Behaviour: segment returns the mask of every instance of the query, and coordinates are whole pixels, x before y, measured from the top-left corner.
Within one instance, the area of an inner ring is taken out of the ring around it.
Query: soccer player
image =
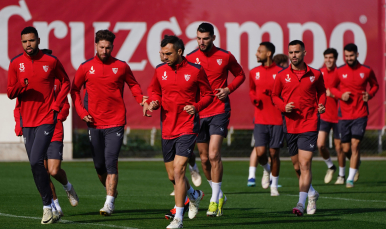
[[[223,213],[223,206],[227,199],[221,190],[221,186],[223,173],[223,169],[220,150],[223,139],[227,136],[228,127],[231,109],[228,95],[237,89],[245,81],[245,75],[242,68],[237,62],[234,56],[228,51],[215,47],[213,43],[216,37],[214,34],[214,27],[209,23],[201,23],[197,30],[197,40],[199,48],[187,55],[187,60],[194,63],[199,64],[204,68],[212,89],[215,94],[213,102],[205,109],[199,112],[200,120],[200,132],[197,139],[197,145],[204,173],[212,189],[212,195],[207,213],[208,216],[221,216]],[[227,84],[228,72],[229,70],[235,77],[231,84]]]
[[[173,220],[167,228],[183,228],[183,214],[186,195],[190,197],[189,210],[189,218],[193,219],[198,212],[198,207],[200,202],[204,195],[202,191],[193,189],[185,176],[186,166],[194,148],[195,143],[199,130],[199,119],[198,112],[207,107],[212,101],[214,96],[204,70],[200,65],[194,64],[189,62],[183,57],[184,47],[182,40],[175,36],[167,36],[167,34],[161,42],[161,51],[166,62],[157,66],[151,84],[151,94],[149,100],[145,102],[143,110],[146,116],[147,110],[152,111],[161,107],[162,148],[165,165],[168,175],[170,181],[174,184],[176,212]]]
[[[8,77],[7,94],[10,99],[17,98],[20,103],[20,120],[26,149],[35,183],[43,202],[43,217],[41,223],[46,224],[54,223],[60,219],[60,215],[52,213],[52,192],[50,187],[49,176],[44,165],[44,158],[51,142],[57,120],[58,114],[62,108],[67,95],[70,89],[70,81],[60,61],[54,56],[43,53],[39,48],[40,39],[37,30],[33,27],[25,27],[21,33],[21,40],[24,52],[18,55],[12,59],[9,66]],[[55,77],[59,80],[62,86],[61,90],[55,97],[54,88]]]
[[[304,57],[306,53],[305,47],[303,42],[298,40],[294,40],[289,43],[288,48],[289,56],[291,63],[290,67],[280,71],[275,80],[272,95],[273,102],[278,109],[284,114],[286,125],[286,136],[289,153],[294,164],[294,167],[297,172],[299,179],[299,202],[292,212],[298,216],[303,216],[306,199],[309,198],[309,203],[307,207],[307,214],[314,214],[316,210],[316,201],[320,195],[312,187],[311,183],[312,179],[311,165],[312,161],[312,154],[316,147],[318,132],[318,113],[324,113],[325,109],[324,105],[326,99],[325,95],[326,91],[324,84],[323,77],[320,71],[309,67],[304,61]]]
[[[123,100],[124,84],[128,84],[133,95],[138,103],[142,105],[144,98],[140,86],[135,79],[131,70],[127,63],[111,56],[115,35],[111,32],[107,30],[101,30],[96,33],[95,40],[95,45],[96,53],[95,57],[88,60],[81,64],[76,73],[73,83],[71,94],[77,113],[87,124],[95,168],[102,185],[106,187],[107,196],[104,206],[100,211],[101,215],[108,216],[112,214],[114,210],[115,198],[117,197],[118,171],[118,157],[123,140],[124,131],[124,127],[126,123],[126,112],[125,105]],[[84,104],[80,96],[80,90],[84,85]]]
[[[262,65],[251,70],[249,75],[250,85],[249,93],[251,101],[255,107],[254,118],[255,128],[254,126],[255,149],[251,155],[248,184],[255,183],[255,174],[257,161],[261,164],[264,169],[262,180],[261,182],[264,189],[268,188],[270,185],[270,174],[272,171],[271,197],[280,195],[277,189],[280,165],[279,155],[284,136],[283,131],[283,124],[281,112],[276,108],[272,102],[271,95],[272,89],[277,73],[283,69],[276,65],[273,61],[272,57],[275,51],[275,46],[270,42],[262,42],[258,48],[256,55],[258,63],[259,61]],[[272,167],[268,162],[268,158],[266,152],[266,146],[269,145],[269,150]]]
[[[287,68],[289,65],[289,60],[287,55],[283,54],[278,54],[273,57],[273,61],[275,62],[277,66],[279,66],[283,68]]]
[[[338,75],[333,82],[330,89],[333,95],[340,99],[340,105],[341,115],[339,123],[342,146],[342,151],[346,154],[350,153],[351,148],[351,154],[349,174],[346,183],[346,187],[350,188],[354,187],[354,180],[360,160],[360,154],[359,149],[360,143],[363,138],[366,129],[368,117],[368,101],[373,98],[379,88],[377,80],[374,73],[370,67],[360,64],[357,59],[358,55],[358,50],[356,44],[351,43],[344,46],[344,56],[346,64],[338,68],[337,73]],[[366,91],[367,84],[370,84],[370,91]],[[336,88],[339,84],[340,89]]]

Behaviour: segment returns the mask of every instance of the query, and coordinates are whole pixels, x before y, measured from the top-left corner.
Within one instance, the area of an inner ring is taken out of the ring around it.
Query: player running
[[[197,40],[199,48],[187,55],[187,60],[194,63],[199,64],[204,68],[212,89],[215,94],[213,102],[205,109],[199,112],[200,120],[200,132],[197,139],[197,145],[204,173],[212,189],[212,195],[207,213],[208,216],[221,216],[223,213],[223,206],[227,199],[221,190],[221,186],[223,173],[223,168],[220,150],[223,139],[227,136],[228,127],[231,109],[228,95],[239,87],[245,81],[245,75],[242,68],[237,62],[234,56],[228,51],[215,47],[213,43],[216,37],[213,25],[206,23],[201,23],[197,30]],[[230,71],[235,77],[231,84],[227,85],[228,71]]]
[[[206,76],[204,69],[199,65],[188,62],[183,56],[184,46],[182,40],[175,36],[167,36],[167,34],[161,42],[161,51],[166,63],[161,64],[156,67],[150,88],[151,94],[149,100],[145,102],[143,110],[146,117],[147,115],[147,110],[152,111],[161,107],[162,148],[165,165],[168,175],[170,181],[174,184],[176,212],[173,220],[166,228],[183,228],[183,214],[186,195],[190,197],[189,210],[189,218],[193,219],[198,212],[199,204],[205,194],[202,191],[193,189],[185,176],[186,166],[190,156],[193,152],[195,143],[199,130],[199,119],[198,112],[207,107],[212,101],[214,96]]]
[[[285,115],[286,128],[287,132],[286,136],[289,153],[294,164],[295,171],[297,172],[299,179],[299,202],[292,212],[298,216],[303,216],[306,199],[309,198],[309,203],[307,207],[307,214],[314,214],[316,210],[316,201],[320,195],[312,187],[311,183],[312,179],[311,167],[312,159],[312,154],[316,147],[318,132],[318,113],[324,113],[325,109],[324,105],[326,100],[325,94],[326,90],[321,72],[310,67],[304,63],[304,57],[306,54],[304,43],[298,40],[294,40],[289,43],[288,47],[291,66],[279,72],[275,80],[272,95],[273,102],[278,109]]]
[[[10,99],[17,98],[20,104],[20,124],[23,133],[24,141],[35,183],[43,202],[43,217],[41,221],[42,224],[49,224],[54,223],[61,218],[57,213],[53,214],[52,204],[52,192],[50,186],[50,179],[44,164],[44,159],[51,142],[55,128],[58,114],[63,107],[67,95],[70,89],[70,81],[60,61],[54,56],[42,52],[39,48],[40,39],[37,30],[33,27],[25,27],[21,33],[21,40],[24,52],[18,55],[12,59],[9,66],[8,77],[7,94]],[[60,92],[55,96],[54,88],[55,82],[55,78],[59,80],[62,86]]]
[[[95,168],[102,185],[106,187],[107,196],[104,206],[100,211],[101,215],[108,216],[112,214],[114,209],[115,200],[117,196],[118,172],[118,157],[123,140],[124,131],[124,127],[126,123],[126,110],[123,98],[124,83],[128,84],[133,95],[138,103],[142,105],[144,98],[141,89],[127,63],[111,56],[115,35],[111,32],[107,30],[101,30],[96,33],[95,42],[96,55],[79,66],[74,79],[71,94],[74,105],[79,116],[87,123],[89,136]],[[84,86],[84,104],[80,96],[80,90]]]
[[[368,101],[374,97],[379,88],[377,80],[374,73],[370,67],[360,64],[357,59],[358,55],[358,50],[355,44],[349,43],[344,48],[344,56],[346,64],[337,69],[337,76],[331,85],[331,93],[338,98],[340,98],[340,105],[341,115],[339,118],[339,124],[341,136],[342,150],[345,154],[349,154],[351,148],[351,154],[349,174],[346,183],[346,187],[350,188],[354,187],[354,178],[358,171],[360,156],[359,148],[361,140],[362,140],[366,129],[368,117]],[[365,91],[368,83],[370,87],[369,92]],[[336,88],[339,84],[340,89]]]
[[[262,65],[251,70],[249,75],[250,85],[249,95],[252,102],[255,107],[254,118],[255,128],[254,126],[255,149],[251,155],[248,184],[255,183],[255,173],[257,164],[257,160],[261,164],[264,169],[263,175],[261,183],[264,190],[270,186],[270,173],[272,173],[271,196],[278,196],[278,182],[280,166],[280,162],[279,155],[284,136],[283,131],[283,124],[281,112],[272,104],[271,94],[273,86],[277,73],[283,69],[274,63],[272,58],[275,51],[275,46],[270,42],[261,42],[256,54],[257,60]],[[269,150],[272,167],[268,162],[268,158],[266,152],[266,146],[269,145]]]

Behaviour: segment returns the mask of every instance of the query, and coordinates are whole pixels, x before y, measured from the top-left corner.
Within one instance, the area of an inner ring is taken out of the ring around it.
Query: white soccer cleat
[[[100,210],[100,215],[106,216],[110,216],[113,213],[114,209],[115,208],[113,203],[105,203],[103,208],[101,209]]]
[[[58,212],[60,217],[64,216],[63,212],[60,208],[60,211],[58,208]]]
[[[197,167],[197,170],[188,168],[190,169],[190,172],[193,184],[197,187],[201,185],[202,181],[201,176]]]
[[[292,212],[297,216],[303,216],[304,208],[303,204],[302,203],[298,203],[296,207],[294,207]]]
[[[270,185],[270,174],[266,171],[264,169],[261,183],[263,189],[267,189]]]
[[[194,190],[196,191],[200,194],[199,195],[196,200],[190,199],[189,208],[188,217],[191,219],[195,218],[198,212],[199,208],[199,204],[202,199],[203,199],[204,195],[204,193],[200,190]]]
[[[183,228],[183,224],[182,220],[178,219],[179,218],[174,218],[172,222],[166,227],[167,229],[182,228]]]
[[[316,212],[316,201],[317,201],[319,197],[319,193],[316,191],[315,190],[315,195],[313,196],[308,196],[308,200],[307,213],[308,214],[312,215],[313,214]]]
[[[56,222],[60,219],[60,215],[58,219],[58,215],[54,215],[52,211],[52,209],[48,208],[44,208],[43,211],[43,216],[41,222],[41,224],[51,224]]]
[[[338,175],[337,181],[336,179],[335,185],[341,185],[345,184],[345,177],[339,176]]]
[[[74,189],[73,185],[72,184],[70,191],[65,190],[68,198],[70,202],[70,204],[74,207],[78,205],[79,198],[78,197]]]
[[[324,181],[326,184],[331,182],[331,181],[336,170],[336,167],[334,166],[331,168],[327,169],[326,175],[325,176]]]
[[[277,187],[272,187],[272,185],[270,189],[271,191],[271,196],[279,196],[280,195],[278,191]]]
[[[170,193],[170,196],[175,196],[175,192],[174,189],[172,193]]]

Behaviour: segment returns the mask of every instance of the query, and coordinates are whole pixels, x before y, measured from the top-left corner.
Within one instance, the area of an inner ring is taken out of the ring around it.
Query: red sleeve
[[[9,66],[8,75],[7,91],[7,95],[10,99],[14,99],[15,98],[22,93],[27,89],[27,85],[24,84],[24,82],[22,83],[19,82],[17,76],[16,70],[14,68],[12,62],[11,62]]]
[[[129,66],[126,63],[125,80],[131,90],[132,93],[136,100],[139,104],[142,103],[143,99],[143,95],[140,86],[133,75],[133,74]]]
[[[214,94],[213,93],[209,82],[205,73],[204,69],[201,66],[197,79],[200,92],[200,101],[197,103],[191,104],[194,105],[196,112],[197,113],[204,109],[210,105],[214,98]]]
[[[318,104],[322,104],[324,107],[326,104],[326,98],[327,100],[326,94],[326,90],[322,73],[320,71],[320,73],[317,83],[316,88],[317,92]]]
[[[370,99],[374,97],[379,88],[379,84],[378,83],[375,75],[373,71],[374,70],[370,70],[370,74],[368,80],[368,81],[370,85],[370,91],[368,92],[370,96]]]
[[[249,88],[249,94],[251,101],[253,105],[258,106],[261,100],[262,99],[257,98],[256,91],[256,87],[253,76],[252,77],[252,72],[250,72],[249,75],[249,79],[250,83]]]
[[[157,70],[155,70],[154,75],[148,89],[149,97],[149,99],[145,102],[149,104],[153,101],[157,101],[158,99],[159,105],[160,108],[162,104],[162,90],[157,77]]]
[[[231,93],[239,87],[245,80],[245,74],[242,68],[237,61],[233,55],[229,52],[230,57],[228,66],[229,70],[235,77],[232,82],[232,83],[228,85],[230,92]]]
[[[63,122],[66,120],[69,114],[70,105],[67,97],[65,101],[65,102],[61,110],[58,114],[57,119]]]
[[[82,120],[85,116],[89,115],[88,111],[84,108],[81,98],[80,93],[80,91],[85,82],[85,78],[86,74],[83,69],[83,66],[81,65],[76,72],[72,86],[71,92],[71,96],[73,101],[73,105],[75,106],[76,111]]]
[[[16,105],[14,111],[14,116],[16,124],[15,125],[15,132],[16,136],[22,136],[23,132],[22,134],[22,129],[20,123],[20,104],[17,98],[16,103]]]
[[[272,98],[272,100],[275,106],[283,113],[285,112],[285,108],[286,104],[284,102],[280,97],[282,89],[281,76],[282,75],[278,75],[275,80],[271,96]]]
[[[342,94],[343,94],[338,88],[340,81],[339,76],[340,75],[336,74],[335,75],[332,82],[331,83],[330,88],[330,92],[334,95],[336,99],[340,99],[342,98]]]
[[[56,111],[59,112],[63,106],[66,99],[67,99],[67,95],[70,91],[70,81],[68,76],[65,71],[63,66],[59,60],[57,60],[55,68],[55,76],[61,83],[61,89],[56,98],[56,101],[51,105],[51,109]]]

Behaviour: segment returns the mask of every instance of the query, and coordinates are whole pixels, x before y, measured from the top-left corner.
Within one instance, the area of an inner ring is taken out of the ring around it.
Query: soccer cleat
[[[327,169],[326,175],[325,176],[324,181],[326,184],[331,182],[332,179],[334,174],[336,171],[336,167],[334,164],[331,168]]]
[[[182,228],[183,228],[183,223],[181,219],[175,218],[174,218],[172,222],[166,227],[167,229]]]
[[[270,185],[270,174],[266,171],[264,169],[261,183],[263,189],[267,189]]]
[[[335,185],[345,184],[345,177],[343,176],[338,176],[337,181],[336,179]]]
[[[58,212],[60,217],[64,216],[63,212],[60,208],[60,211],[58,208]]]
[[[196,191],[200,194],[199,195],[195,200],[190,200],[189,206],[189,210],[188,215],[190,219],[191,219],[195,218],[198,212],[199,206],[200,201],[202,200],[204,196],[204,192],[200,190],[194,190]]]
[[[207,216],[214,217],[217,215],[218,211],[218,204],[215,202],[210,202],[209,208],[208,208],[207,212]]]
[[[59,211],[57,210],[52,210],[53,217],[54,221],[55,222],[59,221],[61,217]]]
[[[280,195],[278,191],[277,187],[273,187],[271,186],[270,190],[271,188],[271,196],[279,196]]]
[[[54,223],[59,219],[55,219],[53,214],[52,209],[48,208],[44,208],[43,211],[43,216],[41,222],[41,224],[50,224]]]
[[[317,201],[319,197],[319,193],[316,191],[315,190],[315,195],[313,196],[308,196],[307,215],[308,214],[313,215],[316,211],[316,201]]]
[[[173,220],[176,213],[176,209],[174,208],[172,209],[165,214],[165,218],[171,220]],[[184,215],[189,209],[189,198],[187,198],[187,200],[184,204],[183,217]]]
[[[223,197],[219,199],[218,209],[217,213],[217,217],[219,217],[223,215],[223,207],[227,201],[227,197],[223,194]]]
[[[359,178],[359,170],[357,170],[356,175],[355,173],[354,180],[352,181],[357,182]]]
[[[193,169],[190,169],[191,178],[193,183],[196,187],[200,186],[202,182],[201,176],[199,172],[198,167],[197,170]]]
[[[114,204],[112,203],[105,203],[103,208],[101,209],[100,210],[100,215],[106,216],[110,216],[113,213],[114,209]]]
[[[73,185],[72,184],[70,191],[65,190],[68,198],[70,202],[70,204],[74,207],[78,205],[79,198],[78,197],[74,189]]]
[[[170,196],[175,196],[175,192],[174,189],[172,193],[170,193]]]
[[[354,181],[350,180],[347,180],[346,183],[346,188],[353,188],[354,186]]]
[[[250,187],[255,187],[256,183],[255,182],[255,178],[252,178],[248,179],[248,181],[247,186]]]
[[[302,203],[298,203],[296,207],[294,207],[292,211],[293,213],[294,214],[298,216],[303,216],[304,208],[303,204]]]

